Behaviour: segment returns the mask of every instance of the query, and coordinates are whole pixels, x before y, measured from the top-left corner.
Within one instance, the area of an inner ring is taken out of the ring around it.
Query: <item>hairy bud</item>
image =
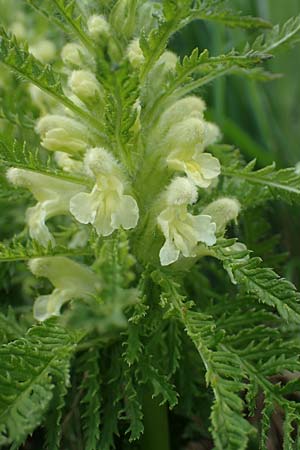
[[[231,221],[235,221],[239,215],[240,209],[240,203],[236,199],[228,198],[220,198],[207,206],[202,212],[204,214],[210,215],[217,226],[217,232],[224,232],[227,224]]]

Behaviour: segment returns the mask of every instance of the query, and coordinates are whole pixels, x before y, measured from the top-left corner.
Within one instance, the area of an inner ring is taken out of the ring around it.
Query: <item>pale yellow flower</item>
[[[157,222],[165,238],[165,242],[159,253],[160,261],[163,266],[171,264],[178,260],[181,253],[184,257],[191,257],[196,256],[196,249],[199,242],[204,243],[209,246],[214,245],[216,241],[216,224],[211,220],[211,216],[207,215],[199,215],[195,216],[188,212],[187,206],[197,200],[197,192],[195,186],[186,178],[179,177],[173,180],[167,191],[166,196],[167,207],[158,215]]]
[[[51,294],[39,296],[35,301],[33,311],[34,317],[39,321],[43,321],[52,316],[56,316],[60,314],[61,307],[67,302],[74,299],[86,299],[96,294],[101,290],[101,285],[96,274],[87,267],[68,258],[60,256],[54,256],[52,257],[44,257],[32,259],[29,263],[29,267],[32,273],[38,277],[43,277],[48,278],[55,288]]]
[[[114,230],[120,228],[129,229],[134,228],[137,224],[139,216],[139,210],[136,201],[132,196],[124,194],[125,186],[120,168],[112,156],[104,149],[95,148],[88,151],[85,160],[86,169],[97,180],[93,189],[90,193],[80,193],[74,196],[70,202],[70,211],[79,222],[85,224],[91,223],[95,228],[99,235],[107,236],[113,233]]]
[[[7,173],[8,180],[15,185],[28,188],[38,202],[35,206],[28,208],[26,212],[26,218],[31,238],[37,240],[42,246],[47,246],[50,241],[53,245],[55,242],[46,224],[47,219],[55,216],[69,213],[69,207],[70,199],[76,194],[85,190],[85,186],[63,180],[50,176],[26,170],[15,168],[10,168]]]

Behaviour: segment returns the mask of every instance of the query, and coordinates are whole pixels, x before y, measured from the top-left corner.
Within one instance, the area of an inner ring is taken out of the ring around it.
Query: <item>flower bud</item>
[[[63,48],[61,52],[61,57],[64,63],[69,66],[73,67],[74,66],[80,66],[84,63],[85,50],[83,47],[75,43],[67,43]]]
[[[160,94],[162,86],[167,78],[168,74],[174,70],[176,66],[178,58],[176,54],[170,51],[165,51],[158,60],[150,72],[148,76],[148,89],[150,98],[153,98],[153,95],[157,95]]]
[[[56,151],[62,151],[73,154],[85,151],[88,145],[89,133],[86,127],[82,125],[74,119],[59,115],[46,115],[39,120],[36,127],[36,132],[42,137],[41,145],[49,150]]]
[[[161,56],[157,62],[156,64],[161,66],[161,70],[164,72],[168,72],[174,70],[176,66],[178,60],[178,56],[174,53],[170,51],[165,51]]]
[[[171,206],[174,205],[180,205],[184,204],[184,205],[196,203],[198,195],[196,186],[188,178],[182,177],[177,177],[172,180],[166,191],[166,198],[167,204]]]
[[[232,220],[236,221],[237,218],[240,211],[240,203],[236,199],[228,198],[220,198],[207,206],[202,212],[202,214],[210,215],[217,226],[217,232],[224,232],[227,224]]]
[[[36,58],[45,64],[48,63],[54,59],[56,55],[56,48],[53,42],[49,40],[42,40],[35,44],[34,46],[30,47],[30,51],[33,55]]]
[[[144,56],[141,48],[139,43],[139,39],[135,38],[137,39],[132,40],[128,46],[127,50],[127,54],[129,61],[133,68],[137,69],[143,64],[144,60]]]
[[[176,124],[171,127],[167,135],[166,134],[165,142],[171,150],[178,148],[182,149],[185,148],[192,149],[190,148],[200,147],[200,149],[203,149],[205,133],[205,126],[204,121],[197,118],[192,117],[187,119],[186,119],[181,122]]]
[[[216,124],[209,122],[205,122],[205,132],[204,143],[204,147],[206,147],[213,144],[217,142],[221,139],[221,132],[219,128]]]
[[[88,20],[87,27],[88,25],[88,31],[93,40],[99,40],[100,37],[106,38],[109,36],[110,32],[110,26],[104,16],[100,15],[92,15]]]
[[[15,36],[18,41],[25,40],[27,36],[26,29],[23,23],[19,21],[16,21],[11,24],[10,29],[11,33]]]
[[[69,83],[70,87],[73,92],[78,98],[84,102],[96,102],[99,100],[101,93],[101,87],[95,76],[92,72],[85,70],[77,70],[73,71],[69,79]]]
[[[28,87],[28,89],[29,93],[33,102],[41,111],[44,115],[51,107],[53,109],[57,104],[55,99],[36,86],[32,84],[31,83]]]
[[[104,148],[92,148],[87,151],[84,159],[84,163],[87,173],[91,176],[96,177],[100,174],[105,175],[113,174],[118,176],[122,173],[117,162],[113,156]]]
[[[191,117],[203,119],[203,114],[206,108],[204,101],[200,98],[195,96],[191,96],[178,100],[164,112],[161,116],[159,126],[162,130],[166,130],[172,126],[182,121]]]

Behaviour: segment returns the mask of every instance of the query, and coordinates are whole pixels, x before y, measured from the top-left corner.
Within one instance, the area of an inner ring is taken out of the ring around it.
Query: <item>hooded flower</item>
[[[85,187],[81,185],[66,181],[53,177],[26,170],[15,168],[10,168],[7,173],[8,180],[15,185],[29,189],[38,202],[35,206],[28,208],[26,214],[26,218],[28,225],[31,238],[37,240],[42,246],[47,246],[50,242],[54,245],[54,239],[45,223],[50,218],[57,215],[67,214],[69,211],[69,202],[72,197],[85,189]]]
[[[171,153],[167,159],[168,166],[172,169],[185,172],[188,177],[199,187],[203,188],[207,188],[212,182],[215,179],[219,176],[220,172],[220,164],[218,159],[214,157],[209,153],[201,153],[196,151],[193,153],[186,151],[182,151],[178,150]]]
[[[86,127],[75,120],[66,116],[56,115],[46,115],[39,120],[36,127],[36,131],[40,134],[42,140],[41,145],[48,150],[55,151],[63,151],[72,154],[77,154],[86,150],[89,139],[89,133]]]
[[[91,193],[79,193],[72,198],[70,204],[70,211],[79,222],[85,224],[92,223],[99,235],[107,236],[113,233],[114,230],[121,227],[128,229],[134,228],[137,224],[139,216],[139,212],[137,204],[135,200],[132,196],[124,194],[125,186],[123,179],[123,175],[118,164],[112,156],[105,149],[99,148],[93,148],[88,151],[85,158],[85,163],[87,172],[96,179],[96,183]]]
[[[43,321],[52,316],[59,315],[62,305],[68,301],[79,298],[86,299],[96,294],[100,289],[100,283],[95,273],[85,266],[73,261],[68,258],[60,256],[54,256],[52,257],[44,257],[32,259],[29,263],[29,268],[35,276],[48,278],[55,288],[51,294],[39,296],[35,301],[33,310],[34,316],[38,321]]]
[[[214,157],[209,153],[203,153],[206,146],[214,142],[218,136],[218,128],[213,124],[208,123],[198,117],[189,117],[189,118],[171,127],[166,137],[166,143],[170,150],[168,157],[166,159],[168,165],[171,169],[184,172],[198,187],[207,188],[220,173],[221,168],[218,159]]]
[[[171,264],[178,260],[180,253],[185,257],[192,257],[196,255],[196,248],[199,241],[209,246],[213,245],[216,241],[215,230],[216,232],[216,225],[211,219],[210,215],[200,215],[194,216],[187,211],[187,205],[194,203],[197,199],[197,191],[195,185],[186,178],[178,177],[171,182],[166,194],[166,200],[167,206],[160,214],[157,219],[158,224],[165,237],[165,242],[159,253],[161,264],[164,266]]]

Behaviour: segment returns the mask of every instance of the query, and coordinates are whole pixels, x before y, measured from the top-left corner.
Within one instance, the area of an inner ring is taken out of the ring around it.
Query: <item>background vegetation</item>
[[[223,133],[225,142],[239,147],[246,160],[257,159],[258,168],[276,162],[278,168],[295,165],[300,159],[300,96],[299,69],[300,45],[281,53],[268,63],[270,71],[283,74],[269,83],[260,83],[246,78],[224,77],[214,82],[200,94],[205,98],[209,107],[208,116],[219,125]],[[229,230],[229,235],[237,236],[257,255],[262,256],[265,266],[272,267],[299,286],[300,274],[300,241],[299,232],[300,208],[279,205],[272,202],[261,210],[259,205],[247,210],[239,227]],[[213,400],[205,385],[205,371],[201,368],[201,390],[195,382],[194,373],[199,374],[198,363],[195,359],[191,343],[184,342],[188,349],[179,364],[174,353],[174,366],[181,366],[177,381],[185,400],[176,414],[170,413],[171,449],[181,448],[192,450],[209,450],[213,445],[208,429],[208,413],[205,408]],[[242,49],[247,41],[253,37],[250,32],[226,29],[221,25],[196,21],[174,36],[169,47],[182,56],[189,54],[197,45],[201,50],[208,48],[213,56],[229,51],[234,43],[235,47]],[[0,93],[4,95],[8,85],[15,94],[8,98],[1,94],[0,116],[5,120],[0,121],[0,127],[7,134],[15,134],[20,141],[25,140],[34,146],[38,146],[38,141],[29,130],[40,112],[33,108],[27,111],[28,93],[20,87],[20,79],[9,76],[1,66]],[[66,449],[78,450],[80,434],[79,403],[76,388],[89,392],[82,403],[88,405],[94,388],[99,390],[97,356],[86,353],[81,354],[72,373],[73,387],[68,391],[67,404],[70,412],[63,420],[63,431],[68,437]],[[32,300],[37,290],[50,288],[46,281],[34,281],[22,261],[8,265],[1,265],[1,296],[3,304],[18,305],[16,312],[31,310]],[[243,13],[262,17],[274,23],[282,23],[287,19],[300,13],[299,0],[228,0],[235,10],[240,9]],[[228,290],[228,310],[222,316],[217,307],[210,310],[230,325],[230,318],[236,311],[236,305],[230,304],[230,294],[235,295],[231,282],[219,289],[223,281],[224,272],[211,261],[201,265],[204,283],[209,280],[204,297],[207,303],[212,295],[222,300],[224,290]],[[0,197],[0,206],[5,213],[0,218],[1,240],[12,236],[11,223],[14,222],[14,231],[22,231],[22,219],[18,224],[18,217],[22,212],[24,196],[30,197],[25,191],[11,190],[8,196]],[[110,384],[112,391],[120,392],[118,366],[124,345],[108,348],[99,367],[104,371],[113,355],[112,372],[104,375],[103,386]],[[268,450],[280,450],[282,446],[283,423],[280,408],[273,414]],[[25,2],[13,0],[14,9],[9,0],[0,0],[1,21],[9,28],[18,17],[18,7],[22,8]],[[27,18],[26,26],[29,31],[34,30],[30,44],[34,45],[39,29],[43,35],[46,24],[38,15],[30,14]],[[64,406],[62,398],[66,393],[63,382],[68,369],[57,364],[60,370],[58,387],[62,386],[61,392],[53,399],[57,411]],[[38,428],[24,446],[26,450],[40,450],[45,431]],[[126,394],[131,402],[128,414],[141,411],[137,408],[138,403],[133,394],[136,383],[128,384]],[[166,331],[170,353],[174,349],[173,339],[182,332],[173,323]],[[30,324],[25,313],[22,320],[12,332],[12,336],[21,337]],[[201,297],[202,293],[193,281],[195,271],[185,280],[189,286],[191,296]],[[284,345],[288,346],[288,339],[296,338],[298,333],[296,328],[283,329]],[[47,428],[47,439],[51,441],[54,426],[59,424],[59,418],[50,416]],[[147,331],[150,335],[161,318],[161,311],[154,310],[154,318]],[[105,406],[101,411],[106,420],[106,411],[114,408],[112,399],[105,393]],[[140,448],[116,438],[117,448],[121,450]],[[72,344],[68,336],[62,335],[63,352],[70,353]],[[158,280],[166,290],[162,298],[170,300],[172,293],[171,287],[164,285],[165,280]],[[37,346],[40,338],[33,330],[28,341]],[[275,339],[275,328],[281,326],[282,319],[277,315],[272,325]],[[254,437],[247,448],[255,450],[259,447]],[[95,411],[86,409],[85,419],[93,418]],[[198,334],[191,328],[188,335],[196,341]],[[187,419],[193,401],[194,414],[191,421]],[[112,436],[117,424],[107,422]],[[122,379],[131,380],[131,373],[128,368]],[[142,425],[139,417],[132,417],[132,423]],[[271,320],[267,313],[262,312],[262,321]],[[59,330],[54,327],[52,337],[56,340]],[[246,315],[245,302],[242,298],[241,311]],[[250,307],[256,308],[253,298],[248,298]],[[5,111],[10,111],[11,116],[8,122],[5,117]],[[96,375],[91,379],[85,379],[87,372]],[[62,34],[56,37],[56,42],[65,40]],[[296,350],[286,347],[286,355]],[[261,413],[258,399],[257,417]],[[286,378],[283,383],[290,381],[294,388],[293,380]],[[183,299],[175,297],[174,305]],[[149,400],[144,392],[144,405]],[[154,346],[161,344],[153,338]],[[152,415],[160,414],[159,407]],[[288,426],[292,427],[292,413]],[[23,126],[14,127],[14,121]],[[179,353],[182,344],[178,338]],[[189,319],[192,325],[193,316],[192,312]],[[82,371],[86,367],[90,368],[90,372]],[[234,370],[239,371],[239,361]],[[54,32],[49,28],[48,37]],[[166,417],[159,417],[160,424]],[[102,259],[106,261],[105,250]],[[233,336],[237,333],[233,326]],[[253,422],[259,419],[254,415]],[[173,314],[167,310],[165,314]]]

